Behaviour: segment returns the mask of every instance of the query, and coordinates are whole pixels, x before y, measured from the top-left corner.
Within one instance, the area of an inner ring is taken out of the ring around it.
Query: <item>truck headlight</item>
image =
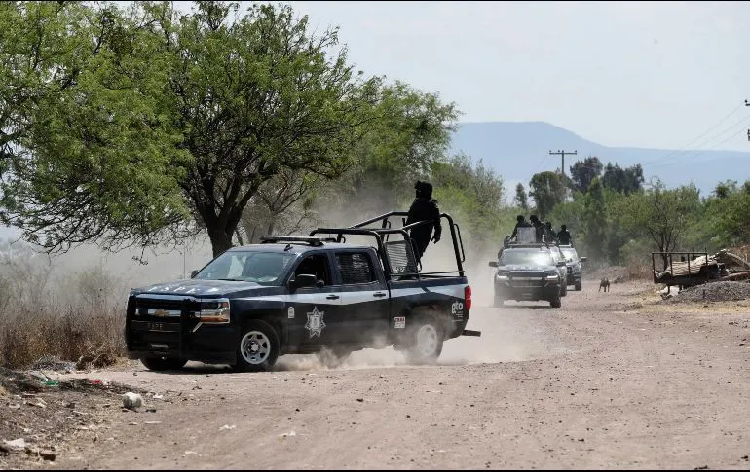
[[[507,274],[501,273],[503,274],[499,273],[497,275],[497,279],[503,281],[508,279],[508,278]]]
[[[215,300],[203,300],[201,303],[200,320],[204,323],[211,323],[222,324],[230,322],[230,303],[228,299],[219,299]]]
[[[550,274],[546,274],[545,279],[545,280],[550,281],[556,281],[558,278],[558,274],[556,273],[552,273]]]

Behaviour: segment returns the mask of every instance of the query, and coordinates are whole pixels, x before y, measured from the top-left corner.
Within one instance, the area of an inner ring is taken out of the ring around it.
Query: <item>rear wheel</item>
[[[234,366],[235,370],[242,372],[251,372],[270,371],[275,364],[278,358],[280,350],[280,344],[278,335],[273,327],[265,321],[259,320],[251,320],[244,326],[240,340],[236,351],[237,361]]]
[[[419,318],[410,330],[409,336],[408,359],[411,364],[434,364],[442,352],[443,342],[443,330],[441,325],[434,316],[425,316]]]
[[[144,357],[140,359],[141,363],[148,369],[152,371],[160,371],[177,370],[183,367],[187,363],[187,359],[172,358],[166,357],[148,356],[150,357]]]

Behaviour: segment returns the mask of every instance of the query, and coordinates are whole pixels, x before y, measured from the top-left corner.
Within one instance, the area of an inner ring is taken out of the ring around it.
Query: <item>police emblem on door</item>
[[[319,311],[316,306],[313,311],[307,313],[307,322],[305,326],[309,331],[311,339],[316,336],[320,337],[322,331],[326,326],[323,319],[324,315],[324,311]]]

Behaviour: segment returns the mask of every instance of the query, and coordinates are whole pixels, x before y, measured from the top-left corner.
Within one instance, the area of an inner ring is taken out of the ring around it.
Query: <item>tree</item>
[[[691,220],[691,216],[697,212],[700,202],[698,190],[692,185],[679,187],[668,191],[661,182],[657,181],[652,189],[644,193],[631,195],[624,203],[622,216],[625,229],[632,234],[641,234],[650,238],[659,252],[667,252],[674,251],[689,227]],[[668,260],[666,255],[662,255],[663,269],[667,268]]]
[[[516,193],[515,197],[514,202],[517,206],[525,210],[528,210],[528,201],[526,192],[523,184],[519,182],[516,187]]]
[[[601,178],[601,182],[603,186],[616,192],[628,195],[632,193],[642,191],[644,180],[642,165],[638,164],[622,169],[619,165],[608,163],[605,168]]]
[[[455,103],[442,103],[437,94],[418,91],[401,82],[397,82],[393,85],[384,87],[379,91],[373,115],[377,118],[369,124],[366,132],[355,148],[357,163],[349,179],[342,182],[342,196],[346,200],[355,194],[375,196],[370,200],[378,206],[377,210],[389,210],[394,208],[400,200],[413,195],[413,185],[418,178],[429,173],[433,163],[447,160],[451,137],[451,132],[455,130],[455,123],[459,116]]]
[[[215,256],[230,247],[244,210],[263,185],[285,171],[304,171],[327,178],[336,178],[354,164],[354,148],[371,117],[380,78],[364,79],[348,64],[346,48],[339,48],[336,28],[317,35],[308,32],[308,17],[295,18],[290,6],[253,5],[243,17],[232,17],[239,6],[221,2],[197,2],[196,12],[179,17],[166,2],[136,4],[127,15],[111,7],[99,12],[101,30],[89,28],[82,37],[99,46],[99,53],[82,65],[81,79],[66,93],[52,94],[33,114],[31,138],[23,142],[25,152],[12,169],[14,179],[4,186],[5,202],[13,216],[8,219],[32,238],[43,232],[43,245],[53,249],[70,243],[103,238],[113,244],[130,237],[140,244],[153,244],[157,234],[164,240],[175,240],[183,234],[168,230],[189,228],[192,221],[207,232]]]
[[[544,220],[554,206],[564,201],[567,193],[567,188],[560,174],[550,171],[546,171],[540,173],[534,174],[530,182],[530,190],[529,195],[534,199],[536,206],[536,210],[539,214],[540,219]]]
[[[593,179],[600,177],[603,168],[602,164],[597,157],[593,157],[589,156],[581,162],[580,160],[570,167],[570,173],[573,185],[573,189],[577,190],[582,193],[586,194]]]
[[[584,199],[584,214],[583,223],[585,228],[584,239],[586,246],[592,259],[603,261],[606,251],[606,236],[607,228],[606,207],[603,187],[598,178],[594,178],[590,184],[587,194]]]

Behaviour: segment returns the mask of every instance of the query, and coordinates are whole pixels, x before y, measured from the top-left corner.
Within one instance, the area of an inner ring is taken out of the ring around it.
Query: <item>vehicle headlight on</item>
[[[550,281],[559,279],[558,278],[558,274],[556,273],[547,273],[545,276],[545,280]]]
[[[507,280],[508,278],[507,273],[498,273],[497,275],[497,279],[500,280]]]
[[[212,323],[221,324],[230,322],[230,303],[228,299],[218,299],[214,300],[201,300],[201,310],[199,316],[202,323]]]

